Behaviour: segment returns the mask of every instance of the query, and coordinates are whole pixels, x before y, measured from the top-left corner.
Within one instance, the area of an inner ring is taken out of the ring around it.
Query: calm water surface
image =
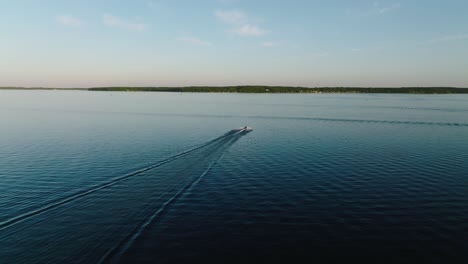
[[[233,262],[288,261],[301,257],[313,261],[333,261],[350,262],[354,260],[441,263],[468,262],[468,95],[347,95],[343,94],[279,95],[80,92],[40,91],[0,91],[0,263],[122,263]],[[228,132],[245,124],[256,128],[250,133]]]

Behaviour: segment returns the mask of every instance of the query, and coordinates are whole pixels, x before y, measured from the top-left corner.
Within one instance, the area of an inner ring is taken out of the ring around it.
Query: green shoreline
[[[12,87],[0,87],[0,90],[49,90],[72,91],[103,91],[126,92],[177,92],[200,93],[381,93],[404,94],[468,94],[468,88],[444,87],[411,87],[389,88],[377,88],[373,87],[369,88],[359,87],[317,87],[313,88],[301,87],[277,86],[192,86],[187,87],[106,87],[84,88],[44,88],[40,87],[36,88]]]

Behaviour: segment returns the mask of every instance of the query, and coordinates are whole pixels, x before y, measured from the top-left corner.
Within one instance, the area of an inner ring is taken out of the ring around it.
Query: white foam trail
[[[179,158],[187,155],[197,150],[201,149],[221,140],[235,135],[241,135],[243,131],[232,130],[219,137],[191,149],[187,150],[165,159],[157,163],[147,167],[122,176],[117,177],[105,182],[98,185],[71,195],[56,201],[51,202],[39,208],[35,209],[14,217],[6,220],[0,223],[0,231],[4,230],[14,225],[32,217],[39,215],[59,206],[64,205],[70,202],[114,185],[120,182],[130,178],[138,175],[142,173],[153,169],[173,161]]]
[[[231,145],[237,141],[240,137],[234,137],[231,141],[227,143],[226,149],[211,163],[205,171],[190,183],[183,188],[170,198],[156,211],[146,219],[138,226],[130,232],[126,238],[108,251],[100,260],[98,263],[113,263],[118,262],[121,258],[131,247],[135,242],[144,232],[167,208],[188,191],[190,191],[194,186],[200,182],[203,178],[211,169],[224,155],[224,151]],[[237,135],[240,136],[245,135],[242,133]]]

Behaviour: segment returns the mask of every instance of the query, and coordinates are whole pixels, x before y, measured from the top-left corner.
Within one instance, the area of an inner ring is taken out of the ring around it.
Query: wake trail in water
[[[244,133],[241,133],[226,141],[223,145],[224,146],[220,154],[209,165],[203,172],[203,173],[196,177],[184,187],[177,192],[165,202],[155,211],[129,232],[125,238],[108,251],[100,260],[99,263],[117,263],[122,257],[132,246],[145,231],[161,216],[167,211],[168,207],[177,201],[181,197],[186,193],[192,189],[195,185],[203,179],[203,178],[212,168],[223,156],[225,151],[233,144],[243,135],[249,131],[245,131]]]
[[[67,204],[73,201],[84,197],[106,188],[110,187],[116,184],[166,164],[188,155],[196,151],[220,142],[222,145],[223,140],[242,135],[249,132],[244,130],[235,129],[227,132],[221,136],[202,144],[167,158],[160,161],[154,164],[122,176],[116,177],[110,180],[80,191],[65,197],[52,201],[47,204],[6,220],[0,223],[0,231],[4,230],[14,225],[32,217],[39,215],[57,207]]]
[[[290,120],[313,121],[339,122],[362,123],[388,124],[407,125],[415,125],[436,126],[440,126],[461,127],[468,127],[468,123],[452,122],[436,122],[414,121],[388,120],[364,119],[355,119],[333,118],[307,117],[288,117],[266,116],[248,116],[248,118],[268,119],[275,120]]]

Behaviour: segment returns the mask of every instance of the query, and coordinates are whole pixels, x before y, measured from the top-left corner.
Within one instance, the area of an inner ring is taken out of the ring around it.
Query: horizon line
[[[464,89],[468,89],[468,87],[450,86],[385,86],[306,86],[284,85],[259,85],[250,84],[246,85],[196,85],[174,86],[129,86],[123,85],[101,86],[77,87],[65,87],[53,86],[49,87],[39,86],[0,86],[0,89],[64,89],[62,90],[71,89],[78,89],[83,90],[99,88],[175,88],[173,89],[182,88],[217,88],[240,87],[279,87],[300,88],[309,89],[332,88],[340,88],[363,89],[369,88],[386,89],[415,88],[447,88]]]

